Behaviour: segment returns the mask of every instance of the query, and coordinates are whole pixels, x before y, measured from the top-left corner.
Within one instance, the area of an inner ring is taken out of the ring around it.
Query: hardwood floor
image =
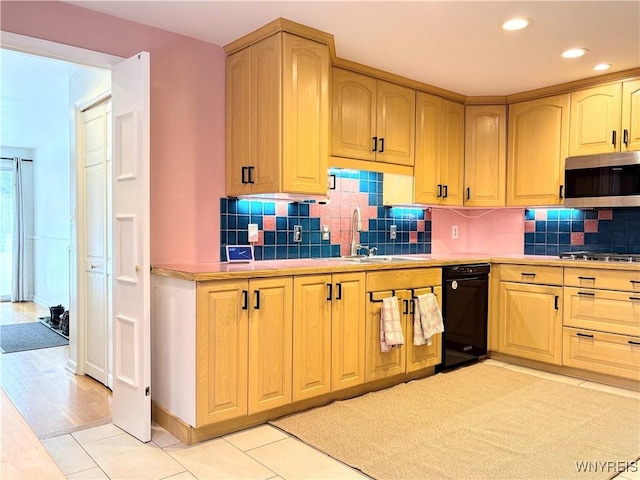
[[[63,346],[0,355],[0,385],[37,437],[41,439],[111,422],[111,391],[100,383],[87,376],[74,375],[66,370],[66,363],[69,356],[69,346]],[[38,318],[49,314],[49,310],[30,302],[20,303],[1,302],[0,307],[0,325],[37,321]]]

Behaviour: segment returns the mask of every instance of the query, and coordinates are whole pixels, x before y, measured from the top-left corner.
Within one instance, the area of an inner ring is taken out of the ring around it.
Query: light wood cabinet
[[[435,335],[432,339],[432,345],[413,346],[413,296],[431,291],[431,286],[441,303],[441,269],[409,269],[402,271],[368,273],[367,278],[367,289],[368,295],[366,319],[366,381],[372,381],[422,369],[441,363],[441,334]],[[388,352],[380,352],[380,317],[383,298],[395,295],[398,299],[400,318],[405,343],[402,347],[393,348]]]
[[[562,281],[563,269],[555,266],[504,264],[498,269],[500,281],[499,285],[498,318],[498,352],[557,365],[562,363],[562,308],[563,296]]]
[[[465,147],[464,170],[464,205],[474,207],[492,207],[505,205],[506,187],[506,142],[507,120],[506,105],[474,105],[465,107]]]
[[[200,426],[251,414],[286,404],[291,402],[292,362],[292,281],[290,277],[244,281],[200,282],[197,287],[196,328],[196,423]]]
[[[291,403],[292,399],[292,281],[291,277],[259,279],[249,281],[249,289],[253,298],[253,303],[250,308],[249,323],[249,381],[248,392],[249,404],[248,413],[251,414]]]
[[[464,122],[464,106],[423,92],[417,92],[416,101],[416,134],[415,143],[416,147],[414,172],[415,178],[415,199],[416,203],[462,206],[463,202]]]
[[[332,83],[332,103],[331,152],[333,156],[410,166],[414,166],[415,98],[415,91],[409,88],[338,68],[334,68]]]
[[[196,425],[200,426],[246,415],[248,411],[248,311],[248,283],[244,281],[207,282],[198,284],[196,292]]]
[[[328,47],[323,44],[280,31],[228,56],[226,72],[226,152],[227,172],[226,195],[249,195],[278,193],[324,195],[327,190],[326,174],[328,162],[329,96],[328,92],[330,63]]]
[[[510,104],[509,111],[507,170],[507,206],[534,206],[557,205],[563,203],[564,160],[568,155],[569,131],[569,94]]]
[[[636,150],[640,150],[640,80],[625,82],[619,82],[590,88],[571,93],[571,105],[570,142],[569,155],[574,156]]]
[[[296,276],[294,280],[293,364],[293,400],[297,401],[361,384],[364,380],[364,322],[365,318],[364,305],[364,273],[343,273],[345,274]]]

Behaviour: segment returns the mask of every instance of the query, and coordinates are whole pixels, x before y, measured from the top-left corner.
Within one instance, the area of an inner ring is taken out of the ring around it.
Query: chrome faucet
[[[362,222],[360,209],[356,206],[353,212],[352,219],[351,230],[351,234],[350,255],[357,255],[360,248],[360,244],[359,246],[356,239],[358,231],[359,233],[362,229]]]

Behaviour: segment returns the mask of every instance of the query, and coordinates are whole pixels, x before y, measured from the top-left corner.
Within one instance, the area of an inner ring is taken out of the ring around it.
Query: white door
[[[107,100],[82,111],[83,176],[85,205],[85,256],[84,260],[85,282],[85,292],[86,346],[85,373],[108,386],[108,353],[109,349],[108,320],[108,273],[107,256],[108,246],[107,231],[110,221],[107,215],[107,178],[108,144],[107,133]]]
[[[112,74],[113,155],[112,213],[113,217],[113,337],[114,343],[113,402],[112,413],[113,423],[145,443],[151,439],[150,354],[150,315],[149,182],[150,148],[149,144],[150,106],[149,72],[150,56],[146,51],[113,66]]]

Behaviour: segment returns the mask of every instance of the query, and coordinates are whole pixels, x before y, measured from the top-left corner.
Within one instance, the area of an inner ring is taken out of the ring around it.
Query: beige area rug
[[[640,456],[640,400],[565,384],[490,365],[477,364],[469,367],[396,386],[388,389],[285,417],[271,423],[307,443],[376,479],[570,479],[611,478]],[[583,462],[581,473],[577,462]]]

